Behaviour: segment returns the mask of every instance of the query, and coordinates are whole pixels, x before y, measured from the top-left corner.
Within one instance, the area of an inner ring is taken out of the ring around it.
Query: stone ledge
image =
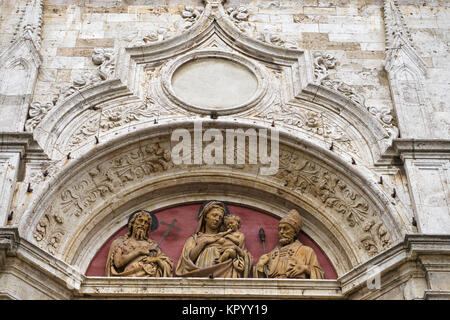
[[[221,279],[179,278],[122,278],[90,277],[85,280],[76,296],[96,298],[105,297],[123,297],[164,298],[196,298],[200,299],[211,298],[279,299],[340,299],[344,298],[341,292],[339,281],[335,280],[267,279]]]

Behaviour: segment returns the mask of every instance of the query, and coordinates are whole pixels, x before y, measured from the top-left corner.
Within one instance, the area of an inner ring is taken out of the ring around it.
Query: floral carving
[[[67,142],[66,150],[67,152],[73,149],[80,144],[89,137],[95,135],[99,130],[99,117],[88,119],[75,134],[71,136],[68,143]]]
[[[314,74],[316,79],[318,83],[321,83],[323,79],[324,79],[328,78],[329,74],[329,69],[333,69],[336,67],[337,63],[336,58],[330,54],[324,54],[320,52],[315,52],[314,55]]]
[[[324,113],[304,109],[281,103],[276,103],[269,110],[262,114],[257,115],[257,117],[261,117],[265,119],[284,123],[288,125],[294,126],[306,132],[314,135],[321,136],[336,144],[337,147],[340,147],[344,150],[357,155],[360,153],[352,140],[344,130],[328,119]]]
[[[298,45],[295,42],[291,41],[287,41],[282,38],[279,34],[276,34],[272,32],[267,29],[265,29],[262,31],[257,33],[256,38],[258,40],[272,45],[284,47],[290,49],[298,49]]]
[[[88,139],[88,138],[100,133],[108,131],[121,126],[140,121],[145,118],[156,119],[162,114],[166,112],[166,110],[155,103],[154,99],[148,97],[144,103],[138,103],[133,105],[121,106],[103,110],[100,115],[101,116],[96,115],[90,118],[72,135],[67,144],[66,151],[68,152],[76,148]]]
[[[53,108],[55,101],[54,102],[50,102],[42,105],[42,104],[38,102],[34,102],[30,104],[29,113],[28,111],[29,119],[26,121],[25,126],[25,130],[31,132],[32,132],[52,108]]]
[[[92,56],[92,60],[94,64],[98,66],[98,74],[101,80],[106,80],[112,77],[114,72],[115,66],[115,59],[114,50],[112,49],[99,48],[95,48]]]
[[[132,181],[143,178],[150,175],[167,170],[173,165],[171,162],[170,151],[161,147],[158,143],[152,143],[141,147],[128,153],[115,158],[97,166],[89,170],[87,175],[80,181],[72,184],[62,190],[59,195],[59,201],[54,205],[49,206],[46,212],[37,225],[33,234],[36,241],[43,247],[53,253],[57,250],[65,233],[63,226],[65,220],[71,217],[80,217],[89,212],[94,204],[105,197],[114,195],[122,188]],[[60,215],[64,214],[64,218]]]
[[[202,14],[203,8],[195,8],[191,6],[185,6],[184,10],[182,10],[181,15],[184,21],[183,29],[188,29],[192,27]]]
[[[153,43],[162,41],[170,37],[169,31],[167,28],[161,27],[149,32],[143,36],[138,36],[131,40],[129,47],[134,47],[147,45]]]
[[[249,34],[253,34],[255,30],[255,26],[252,23],[248,22],[249,16],[248,10],[247,8],[243,6],[236,7],[238,8],[230,7],[226,10],[231,19],[236,26],[241,32]]]
[[[332,55],[319,52],[314,52],[314,74],[317,83],[336,91],[345,96],[354,102],[366,108],[370,114],[372,114],[382,125],[386,130],[390,136],[395,136],[397,131],[389,108],[384,108],[380,110],[375,107],[366,106],[365,99],[362,95],[356,92],[355,88],[352,87],[340,80],[335,79],[331,79],[329,70],[335,68],[337,64],[336,60]]]
[[[362,246],[367,251],[370,256],[387,247],[391,244],[390,236],[380,219],[370,207],[366,199],[350,187],[344,180],[320,166],[306,159],[302,159],[297,153],[283,150],[280,155],[280,169],[277,176],[282,182],[284,186],[289,188],[301,194],[308,194],[320,200],[326,207],[330,208],[344,218],[349,227],[357,229]]]

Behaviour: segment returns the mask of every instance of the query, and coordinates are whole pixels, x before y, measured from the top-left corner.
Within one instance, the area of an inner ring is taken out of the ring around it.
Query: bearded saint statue
[[[149,239],[148,234],[150,230],[153,231],[157,229],[159,224],[155,215],[145,210],[139,210],[132,213],[129,218],[127,226],[129,230],[127,234],[116,239],[112,243],[109,250],[105,272],[106,276],[139,277],[172,277],[173,263],[160,249],[155,241]]]
[[[294,208],[280,220],[278,228],[279,244],[270,252],[261,256],[254,269],[254,277],[261,278],[284,278],[307,279],[323,279],[324,275],[323,271],[319,263],[316,255],[312,248],[304,245],[298,240],[298,235],[300,231],[302,222],[300,215]]]

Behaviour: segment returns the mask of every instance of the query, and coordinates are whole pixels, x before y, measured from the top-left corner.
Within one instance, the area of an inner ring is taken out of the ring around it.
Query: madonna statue
[[[176,276],[190,277],[244,278],[249,276],[252,266],[252,257],[243,244],[243,235],[239,232],[237,232],[236,227],[225,227],[224,218],[229,215],[229,211],[227,207],[224,203],[217,201],[207,201],[200,207],[198,215],[198,225],[195,233],[188,238],[184,245],[183,250],[176,269]]]

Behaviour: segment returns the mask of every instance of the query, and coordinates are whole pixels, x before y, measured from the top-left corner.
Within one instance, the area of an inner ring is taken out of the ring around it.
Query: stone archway
[[[317,147],[310,143],[285,134],[280,135],[280,168],[274,176],[259,175],[259,165],[175,165],[171,160],[170,151],[173,146],[169,134],[173,126],[159,126],[118,138],[93,149],[78,159],[73,159],[60,174],[56,176],[41,193],[33,207],[26,212],[20,230],[33,242],[80,270],[86,270],[94,255],[107,239],[123,226],[130,210],[143,207],[153,210],[160,210],[173,206],[212,198],[244,205],[280,217],[294,207],[300,210],[304,219],[304,230],[324,251],[340,275],[374,255],[389,247],[402,237],[401,223],[383,192],[362,173],[330,152]],[[204,121],[224,131],[226,127],[247,129],[247,127],[231,122]]]

